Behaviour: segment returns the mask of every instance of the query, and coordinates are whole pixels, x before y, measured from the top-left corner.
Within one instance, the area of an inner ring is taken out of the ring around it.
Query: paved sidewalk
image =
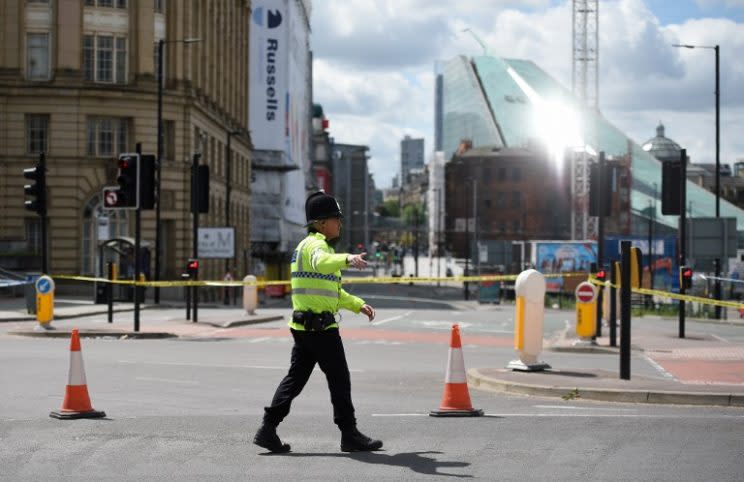
[[[641,319],[632,324],[631,363],[631,380],[619,379],[619,348],[609,346],[609,338],[605,336],[597,339],[597,347],[575,347],[574,327],[567,328],[563,336],[546,348],[541,357],[550,363],[550,351],[569,353],[577,357],[601,354],[617,359],[617,372],[593,368],[564,370],[554,365],[552,369],[540,372],[518,372],[499,367],[469,369],[468,380],[473,387],[494,391],[553,397],[640,403],[666,403],[700,405],[718,405],[744,407],[744,343],[725,339],[714,335],[687,330],[685,339],[677,338],[677,326],[671,323],[645,323]],[[633,365],[650,364],[658,372],[658,377],[633,375]],[[618,329],[618,346],[620,341]]]
[[[33,315],[25,314],[25,304],[22,310],[0,303],[0,331],[13,335],[37,337],[69,337],[72,328],[78,328],[82,337],[153,338],[183,337],[220,338],[220,332],[224,329],[279,320],[286,316],[287,310],[274,308],[259,308],[252,316],[239,307],[210,304],[200,304],[198,312],[198,323],[185,319],[185,308],[165,302],[160,305],[141,304],[140,331],[134,332],[133,312],[134,308],[133,303],[115,303],[114,308],[114,323],[108,323],[107,306],[81,302],[77,300],[55,300],[54,320],[51,324],[52,329],[41,329]]]

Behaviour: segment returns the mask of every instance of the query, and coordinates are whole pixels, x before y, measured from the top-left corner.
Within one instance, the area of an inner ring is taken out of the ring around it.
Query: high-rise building
[[[424,165],[424,139],[420,138],[416,139],[412,138],[407,134],[401,142],[401,185],[407,185],[409,173],[412,169],[421,169]]]
[[[142,212],[142,245],[150,251],[149,262],[139,268],[153,278],[156,228],[161,233],[161,279],[176,279],[192,252],[192,224],[190,210],[191,159],[194,152],[202,153],[201,163],[210,166],[210,210],[200,218],[201,227],[220,227],[226,224],[226,197],[229,189],[230,224],[236,228],[236,263],[239,275],[248,272],[244,254],[249,251],[249,220],[251,160],[248,114],[247,56],[250,3],[244,0],[198,1],[74,0],[4,0],[0,5],[0,213],[0,267],[29,271],[39,267],[40,223],[36,215],[24,209],[23,169],[32,166],[44,151],[48,168],[50,270],[54,273],[100,275],[105,261],[118,262],[122,276],[135,273],[129,255],[135,227],[133,211],[103,210],[102,187],[116,184],[117,154],[134,151],[139,142],[144,153],[157,153],[157,90],[158,41],[164,40],[163,151],[161,190],[161,222],[156,227],[154,210]],[[225,266],[224,259],[204,260],[199,269],[204,279],[222,277]],[[122,251],[104,250],[103,243],[119,239]]]
[[[368,246],[370,222],[372,217],[372,205],[374,197],[374,184],[369,173],[368,164],[368,146],[344,144],[331,144],[333,183],[333,193],[339,203],[344,214],[343,229],[343,235],[338,250],[354,250],[359,245]]]

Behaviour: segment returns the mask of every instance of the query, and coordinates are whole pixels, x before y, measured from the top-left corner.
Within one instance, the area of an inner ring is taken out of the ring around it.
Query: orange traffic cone
[[[93,410],[87,388],[78,329],[73,329],[71,334],[70,357],[70,365],[68,383],[65,390],[64,400],[61,409],[50,413],[50,417],[61,419],[94,418],[98,418],[105,417],[105,412]]]
[[[431,411],[429,415],[437,417],[446,416],[483,416],[483,411],[479,409],[473,409],[468,389],[463,354],[458,324],[452,325],[451,339],[448,358],[448,364],[446,372],[444,392],[439,409]]]

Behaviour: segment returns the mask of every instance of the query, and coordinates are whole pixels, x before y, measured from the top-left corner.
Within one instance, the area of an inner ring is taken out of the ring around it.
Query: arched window
[[[82,250],[82,274],[91,275],[103,275],[99,271],[99,242],[116,237],[124,237],[129,235],[128,210],[104,210],[100,193],[96,194],[85,204],[83,215]]]

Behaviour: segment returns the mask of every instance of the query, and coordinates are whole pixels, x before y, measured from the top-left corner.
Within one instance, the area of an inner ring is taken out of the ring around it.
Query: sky
[[[481,55],[482,49],[465,29],[471,29],[487,44],[491,53],[500,57],[530,59],[567,88],[571,89],[572,29],[572,1],[545,0],[315,0],[312,13],[313,87],[314,102],[321,104],[330,123],[329,132],[336,142],[369,145],[370,168],[378,188],[390,187],[394,175],[400,171],[400,141],[406,135],[425,139],[425,161],[432,153],[434,141],[434,62],[460,55]],[[731,163],[744,157],[744,0],[599,0],[600,109],[605,117],[640,145],[653,136],[660,120],[665,126],[667,136],[686,148],[693,162],[715,162],[715,56],[713,50],[673,48],[672,44],[720,45],[721,111],[721,163]]]

